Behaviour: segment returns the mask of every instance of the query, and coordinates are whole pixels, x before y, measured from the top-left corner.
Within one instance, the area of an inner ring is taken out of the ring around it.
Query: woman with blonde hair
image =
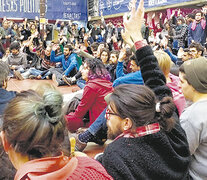
[[[162,70],[164,75],[166,79],[166,85],[171,89],[173,96],[173,100],[178,110],[179,116],[182,113],[186,105],[185,97],[184,96],[182,92],[180,87],[178,85],[179,81],[179,77],[176,76],[170,73],[170,70],[173,63],[171,60],[170,56],[168,54],[161,50],[159,50],[154,52],[155,57],[157,58],[160,69]]]

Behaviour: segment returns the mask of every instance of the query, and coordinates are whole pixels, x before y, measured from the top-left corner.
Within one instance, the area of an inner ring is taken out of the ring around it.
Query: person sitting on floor
[[[12,163],[17,170],[14,180],[26,179],[30,180],[39,179],[56,179],[60,180],[71,179],[103,179],[112,180],[100,163],[88,157],[78,156],[74,153],[69,157],[64,154],[61,145],[64,139],[65,120],[62,111],[62,104],[63,102],[62,95],[56,91],[49,90],[44,92],[42,95],[32,90],[28,90],[20,93],[10,102],[5,111],[3,122],[3,129],[1,132],[1,138],[4,148],[8,155]]]
[[[104,101],[104,97],[113,90],[112,85],[110,81],[110,75],[106,69],[103,63],[98,59],[87,59],[83,65],[83,67],[81,71],[82,75],[82,78],[86,81],[86,85],[84,88],[83,95],[80,103],[76,109],[75,112],[72,112],[65,116],[66,121],[68,126],[68,130],[71,132],[75,132],[78,128],[83,127],[89,127],[96,119],[104,109],[106,106],[106,102]],[[88,112],[89,110],[89,122],[84,124],[83,119],[84,115]]]
[[[79,68],[78,62],[77,60],[77,56],[74,52],[73,54],[73,49],[72,45],[68,44],[64,46],[64,54],[59,56],[55,57],[55,52],[59,45],[54,45],[52,48],[51,54],[50,58],[51,62],[61,62],[62,66],[61,68],[51,68],[50,71],[53,74],[52,77],[53,80],[57,86],[61,85],[65,85],[66,84],[63,80],[62,78],[66,76],[72,77],[73,76],[78,72]]]
[[[15,74],[17,72],[22,72],[20,73],[24,72],[27,67],[27,58],[25,53],[20,52],[20,46],[19,42],[15,41],[11,43],[10,48],[10,52],[11,52],[6,61],[8,64],[11,70],[11,73],[15,73],[13,74],[18,78],[18,75]]]

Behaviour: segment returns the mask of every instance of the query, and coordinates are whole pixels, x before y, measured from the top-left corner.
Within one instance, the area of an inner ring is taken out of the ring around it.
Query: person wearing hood
[[[82,98],[78,106],[75,111],[76,112],[72,112],[65,116],[66,121],[68,129],[71,132],[75,132],[78,128],[83,127],[89,127],[96,119],[105,108],[106,107],[106,103],[104,100],[104,98],[107,94],[112,92],[113,88],[112,89],[112,84],[110,81],[110,75],[106,69],[103,63],[98,59],[87,59],[85,62],[81,71],[82,75],[82,77],[86,82],[86,86],[85,86]],[[84,115],[89,111],[89,122],[85,124],[83,120]]]

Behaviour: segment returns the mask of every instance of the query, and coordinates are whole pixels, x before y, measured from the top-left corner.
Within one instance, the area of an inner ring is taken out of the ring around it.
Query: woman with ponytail
[[[56,179],[60,180],[73,179],[111,179],[102,166],[94,160],[87,157],[76,157],[72,153],[70,157],[64,155],[62,145],[64,138],[65,125],[64,116],[62,112],[62,106],[63,102],[62,95],[53,89],[39,93],[30,90],[19,93],[8,105],[3,116],[3,128],[1,134],[1,138],[5,150],[14,166],[17,170],[14,180],[27,179],[27,180],[42,179]]]

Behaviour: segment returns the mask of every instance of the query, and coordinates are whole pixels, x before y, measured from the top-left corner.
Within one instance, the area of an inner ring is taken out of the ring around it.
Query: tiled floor
[[[10,79],[8,83],[8,87],[7,90],[11,90],[19,92],[23,90],[27,90],[37,86],[40,83],[50,83],[54,85],[63,95],[72,93],[73,90],[79,88],[75,85],[71,86],[64,86],[56,87],[52,80],[32,80],[28,79],[24,80]],[[98,153],[104,152],[103,151],[105,146],[100,146],[94,143],[88,143],[88,145],[84,151],[88,156],[93,157]]]

